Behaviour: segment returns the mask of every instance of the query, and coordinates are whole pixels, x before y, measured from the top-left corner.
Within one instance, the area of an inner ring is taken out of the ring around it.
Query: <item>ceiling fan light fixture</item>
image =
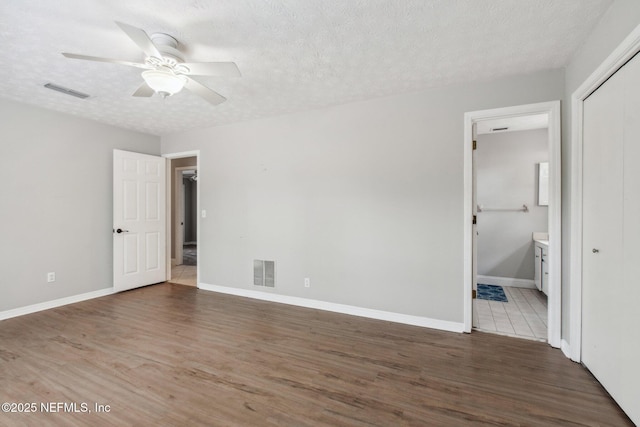
[[[155,33],[150,36],[143,30],[121,22],[115,22],[120,28],[138,47],[145,55],[144,63],[69,53],[61,53],[67,58],[119,64],[147,70],[141,73],[144,83],[139,86],[132,96],[142,98],[150,97],[157,94],[164,98],[179,92],[185,87],[191,92],[213,105],[218,105],[227,99],[204,84],[188,76],[219,76],[236,77],[241,75],[235,62],[185,62],[181,52],[178,48],[178,41],[171,36],[163,33]],[[70,93],[65,88],[64,93]]]
[[[187,81],[186,77],[181,75],[177,75],[170,71],[166,70],[149,70],[142,72],[142,77],[150,88],[163,97],[170,96],[181,91],[185,85]]]

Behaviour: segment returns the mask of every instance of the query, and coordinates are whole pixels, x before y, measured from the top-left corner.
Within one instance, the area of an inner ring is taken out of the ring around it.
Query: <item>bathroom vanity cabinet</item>
[[[548,249],[548,240],[534,240],[535,247],[534,254],[534,280],[536,287],[546,295],[548,291],[548,271],[547,267]]]

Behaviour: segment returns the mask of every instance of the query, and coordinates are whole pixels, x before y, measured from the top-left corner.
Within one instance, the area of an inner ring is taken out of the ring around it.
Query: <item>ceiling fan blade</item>
[[[226,100],[226,98],[209,88],[195,80],[191,78],[187,77],[187,82],[185,86],[188,90],[199,96],[203,98],[210,103],[214,105],[218,105]]]
[[[149,69],[154,68],[145,64],[126,61],[114,59],[98,57],[69,53],[62,53],[62,55],[68,58],[74,59],[87,60],[101,62],[112,63],[130,66],[138,68]]]
[[[145,82],[143,82],[139,88],[132,94],[132,96],[137,97],[150,97],[156,92]]]
[[[138,46],[147,56],[152,56],[157,58],[161,58],[163,56],[161,54],[145,31],[127,24],[116,21],[116,23]]]
[[[236,77],[241,77],[240,71],[234,62],[208,62],[206,63],[201,62],[197,63],[182,63],[181,66],[186,66],[189,70],[185,75],[206,76]]]

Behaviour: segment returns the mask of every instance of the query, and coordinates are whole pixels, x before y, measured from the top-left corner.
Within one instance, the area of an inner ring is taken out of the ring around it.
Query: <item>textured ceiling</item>
[[[563,67],[613,0],[127,0],[5,0],[0,3],[0,38],[5,56],[0,65],[0,97],[52,109],[122,127],[158,135],[194,128],[224,124],[464,82]],[[219,106],[213,106],[185,90],[169,99],[130,97],[141,83],[140,70],[118,65],[66,59],[59,52],[69,52],[141,62],[144,56],[135,45],[113,22],[118,20],[143,29],[148,33],[163,32],[178,38],[187,61],[236,61],[243,75],[239,78],[208,78],[203,81],[229,99]],[[92,95],[89,99],[81,100],[42,88],[47,81]]]

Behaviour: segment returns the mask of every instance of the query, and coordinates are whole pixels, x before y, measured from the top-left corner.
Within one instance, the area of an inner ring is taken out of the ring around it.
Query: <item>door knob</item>
[[[592,251],[594,254],[599,253],[599,249],[593,248]]]
[[[127,233],[130,231],[128,230],[124,230],[120,228],[119,228],[115,230],[117,234],[118,233],[119,234],[123,233]]]

